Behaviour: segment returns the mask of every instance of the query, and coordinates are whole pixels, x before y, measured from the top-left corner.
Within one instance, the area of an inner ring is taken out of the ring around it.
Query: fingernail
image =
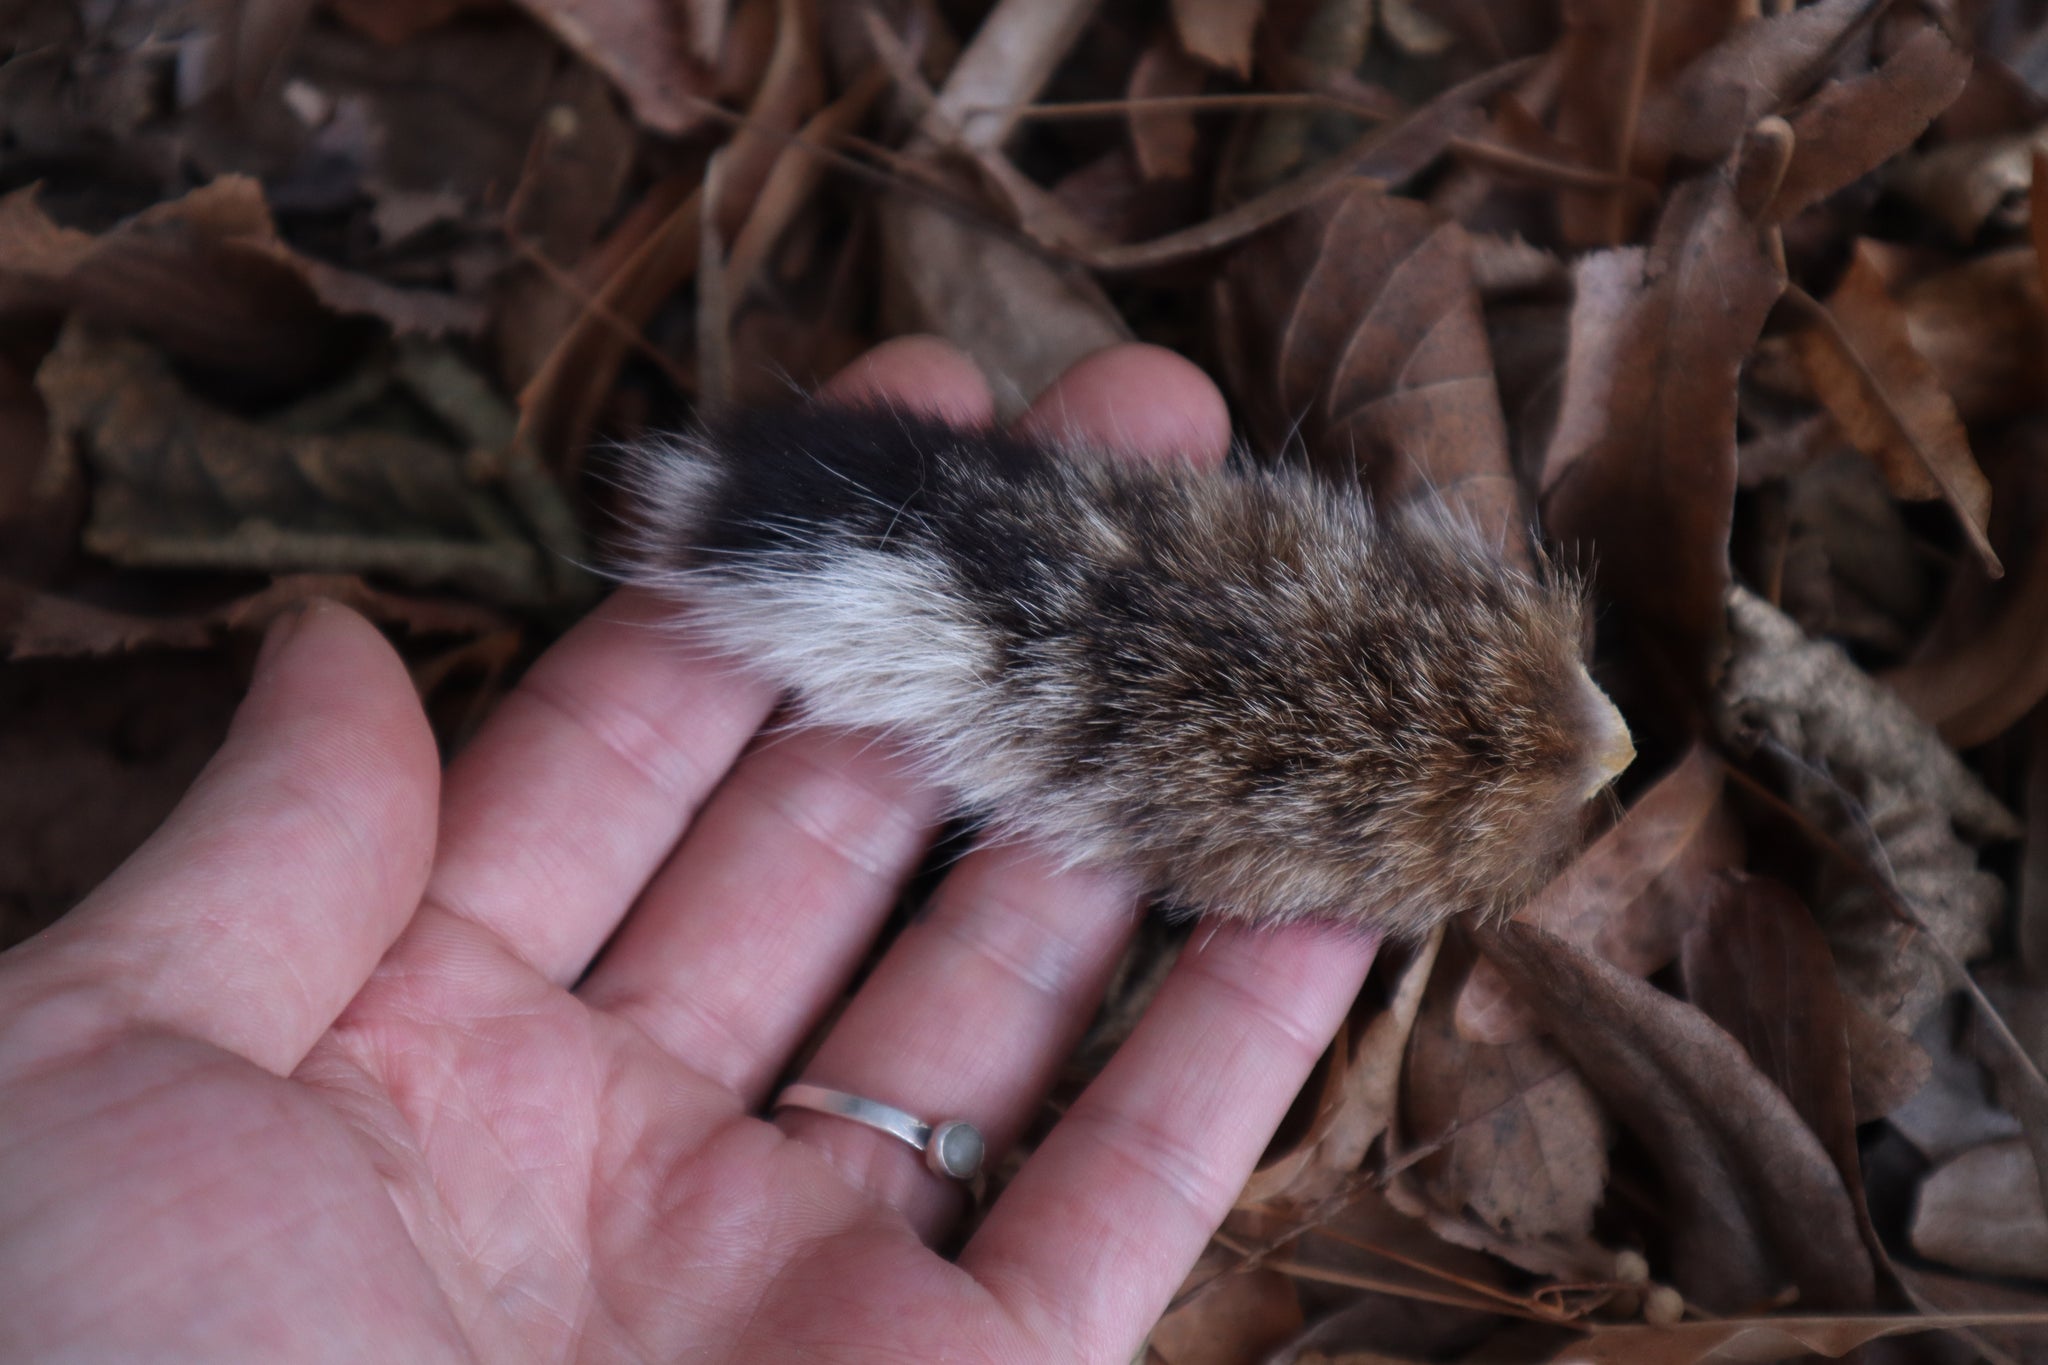
[[[267,629],[254,665],[254,676],[260,676],[275,663],[289,641],[298,631],[308,613],[311,602],[300,602],[287,607],[276,616]]]

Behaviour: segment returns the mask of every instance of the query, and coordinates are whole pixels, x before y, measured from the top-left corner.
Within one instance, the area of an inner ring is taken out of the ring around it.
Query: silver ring
[[[805,1082],[787,1086],[775,1099],[772,1109],[794,1107],[847,1118],[897,1138],[923,1153],[925,1165],[936,1175],[964,1181],[972,1180],[979,1172],[986,1152],[986,1143],[976,1126],[962,1119],[950,1119],[931,1124],[891,1105]]]

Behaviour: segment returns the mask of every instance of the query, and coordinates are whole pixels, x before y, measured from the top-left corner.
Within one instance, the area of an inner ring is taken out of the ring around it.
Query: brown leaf
[[[2048,1206],[2044,1206],[2035,1164],[2026,1143],[2016,1139],[1973,1148],[1958,1155],[1928,1174],[1921,1183],[1910,1232],[1913,1250],[1932,1260],[1981,1275],[2048,1279]]]
[[[1448,1214],[1463,1211],[1489,1234],[1485,1249],[1507,1256],[1521,1245],[1537,1258],[1547,1243],[1582,1263],[1587,1259],[1592,1218],[1606,1182],[1607,1124],[1586,1085],[1547,1040],[1529,1039],[1501,1046],[1471,1043],[1459,1036],[1452,1017],[1464,963],[1447,956],[1450,971],[1440,970],[1413,1029],[1402,1099],[1404,1146],[1429,1154],[1414,1167],[1429,1206]],[[1456,1242],[1456,1233],[1439,1224],[1438,1233]]]
[[[1966,422],[1976,423],[2029,411],[2038,406],[2044,382],[2048,382],[2048,313],[2044,313],[2040,262],[2031,247],[2017,247],[1976,257],[1908,284],[1898,293],[1913,350],[1927,361]]]
[[[1216,1275],[1154,1327],[1149,1340],[1152,1350],[1165,1365],[1237,1365],[1243,1361],[1260,1359],[1300,1330],[1304,1317],[1294,1282],[1274,1270],[1252,1269]]]
[[[1982,616],[1960,617],[1957,630],[1933,632],[1905,664],[1879,675],[1920,717],[1939,727],[1943,738],[1959,750],[1987,742],[2023,719],[2048,693],[2048,554],[2041,549],[2042,516],[2048,513],[2048,430],[2036,422],[2009,428],[2002,443],[1991,448],[1988,468],[1994,477],[1993,541],[2009,554],[2020,556],[2016,574],[1995,587],[1978,568],[1958,569],[1952,592],[1973,588],[1981,594]]]
[[[1719,757],[1697,744],[1680,763],[1639,797],[1625,816],[1514,917],[1583,947],[1630,974],[1646,977],[1667,965],[1714,899],[1714,873],[1740,865],[1743,841],[1722,800],[1724,769]],[[1474,967],[1458,999],[1456,1022],[1462,1036],[1497,1045],[1537,1034],[1542,1027],[1535,1013],[1515,996],[1492,962],[1482,958]]]
[[[1680,973],[1687,999],[1732,1036],[1791,1103],[1833,1161],[1852,1202],[1874,1265],[1884,1267],[1886,1257],[1863,1205],[1863,1178],[1856,1137],[1857,1114],[1852,1083],[1848,1002],[1842,997],[1827,940],[1806,906],[1788,888],[1768,878],[1723,873],[1715,882],[1710,910],[1684,939]]]
[[[1849,440],[1878,463],[1895,495],[1910,500],[1945,499],[1957,513],[1967,537],[1992,577],[2003,573],[1987,535],[1992,489],[1974,460],[1956,406],[1941,389],[1932,369],[1913,348],[1905,316],[1887,292],[1880,267],[1862,244],[1815,324],[1796,336],[1798,355],[1816,394]]]
[[[1735,484],[1736,379],[1785,280],[1764,234],[1736,210],[1733,175],[1724,170],[1691,179],[1670,196],[1651,248],[1593,253],[1580,261],[1561,409],[1545,460],[1543,509],[1549,537],[1588,544],[1597,560],[1597,590],[1616,606],[1622,628],[1640,634],[1657,671],[1684,693],[1704,680],[1724,632],[1722,599],[1729,581],[1727,552]]]
[[[1226,276],[1234,346],[1233,385],[1251,408],[1263,443],[1276,449],[1297,421],[1314,460],[1336,478],[1360,478],[1389,504],[1440,497],[1512,558],[1527,560],[1520,496],[1509,467],[1506,432],[1463,230],[1416,201],[1392,197],[1371,185],[1359,185],[1303,211],[1237,255]]]
[[[1874,0],[1821,0],[1815,3],[1740,25],[1725,39],[1697,58],[1643,103],[1641,132],[1645,153],[1656,162],[1674,156],[1696,161],[1719,161],[1733,151],[1744,133],[1762,116],[1778,111],[1818,81],[1846,38],[1880,7]]]
[[[1670,1210],[1674,1283],[1689,1299],[1721,1312],[1768,1300],[1789,1284],[1799,1290],[1801,1303],[1838,1310],[1868,1306],[1875,1292],[1872,1265],[1860,1238],[1853,1201],[1829,1156],[1781,1091],[1756,1068],[1737,1042],[1699,1011],[1573,946],[1528,926],[1511,923],[1484,937],[1484,951],[1544,1018],[1552,1039],[1606,1098],[1617,1119],[1632,1129],[1658,1164]]]
[[[507,617],[485,607],[451,599],[418,598],[377,590],[353,575],[284,575],[262,590],[203,611],[145,616],[46,593],[26,594],[11,611],[0,609],[0,638],[8,641],[8,659],[97,656],[151,648],[194,649],[209,647],[230,632],[260,631],[285,610],[316,597],[341,602],[376,621],[403,627],[411,634],[478,636],[508,628]],[[5,602],[10,590],[0,582],[0,604]]]
[[[1761,216],[1768,221],[1784,221],[1911,147],[1930,122],[1961,93],[1971,74],[1971,58],[1954,46],[1940,28],[1930,25],[1910,37],[1875,72],[1823,87],[1788,117],[1794,136],[1793,153],[1777,193]]]
[[[1179,179],[1192,175],[1198,134],[1193,112],[1187,109],[1150,111],[1132,110],[1129,121],[1129,134],[1138,170],[1145,180]],[[1164,32],[1148,44],[1133,67],[1127,88],[1128,97],[1134,101],[1200,94],[1206,85],[1209,72]]]
[[[518,0],[521,5],[569,47],[606,74],[628,100],[640,122],[656,132],[675,137],[695,129],[706,117],[705,103],[713,93],[714,77],[710,64],[718,52],[724,17],[724,0],[692,0],[679,5],[662,0]]]
[[[1656,148],[1643,149],[1646,97],[1666,87],[1670,75],[1721,44],[1734,24],[1753,11],[1734,3],[1644,6],[1624,0],[1592,0],[1576,6],[1558,50],[1557,134],[1566,143],[1581,149],[1589,163],[1620,172],[1645,163],[1660,176],[1663,156]],[[1562,194],[1557,201],[1560,233],[1568,245],[1614,244],[1628,236],[1634,202],[1627,196],[1610,192]]]
[[[1265,0],[1172,0],[1171,11],[1182,48],[1190,55],[1242,78],[1251,74],[1253,32],[1265,7]]]
[[[1814,1354],[1836,1359],[1878,1339],[1992,1325],[2038,1327],[2048,1323],[2048,1313],[1976,1313],[1906,1316],[1856,1315],[1746,1318],[1601,1330],[1585,1342],[1571,1346],[1552,1358],[1556,1365],[1699,1365],[1703,1362],[1777,1362]]]
[[[399,288],[301,256],[280,239],[256,180],[228,175],[175,200],[157,205],[97,236],[57,225],[37,205],[33,186],[0,199],[0,314],[35,316],[72,310],[101,323],[137,330],[183,360],[234,374],[244,382],[298,384],[332,364],[344,339],[332,314],[374,317],[398,332],[474,332],[482,326],[482,311],[472,300]]]

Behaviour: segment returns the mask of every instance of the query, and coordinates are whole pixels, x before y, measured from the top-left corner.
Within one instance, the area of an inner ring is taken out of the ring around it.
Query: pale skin
[[[273,631],[226,744],[163,829],[63,922],[0,959],[0,1357],[8,1360],[757,1361],[1127,1361],[1183,1279],[1353,998],[1373,951],[1354,931],[1202,929],[1137,1029],[951,1259],[941,1255],[966,1201],[904,1145],[839,1117],[762,1110],[792,1053],[837,1000],[926,844],[942,803],[875,737],[802,732],[756,737],[777,701],[770,689],[656,628],[660,605],[623,591],[549,651],[444,774],[408,675],[379,633],[343,608],[318,604]],[[804,1077],[931,1115],[972,1118],[1000,1157],[1030,1119],[1137,921],[1135,890],[1107,871],[1058,871],[1028,848],[995,846],[965,857],[832,1025]],[[1229,434],[1221,396],[1184,360],[1133,345],[1082,361],[1024,419],[1140,458],[1220,460]],[[988,421],[990,392],[968,360],[915,337],[880,346],[827,388]]]

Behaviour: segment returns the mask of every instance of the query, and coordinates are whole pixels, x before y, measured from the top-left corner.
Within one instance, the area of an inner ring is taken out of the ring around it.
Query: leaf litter
[[[2048,1077],[2048,404],[2042,15],[2019,3],[1462,0],[1071,0],[829,6],[810,0],[369,0],[229,6],[145,5],[9,8],[0,96],[0,758],[62,801],[0,821],[0,910],[10,939],[57,915],[147,831],[216,741],[264,621],[310,594],[344,599],[391,630],[451,745],[592,596],[586,567],[616,512],[604,450],[724,398],[772,398],[900,330],[934,330],[970,352],[1012,412],[1088,351],[1130,337],[1174,347],[1218,375],[1251,449],[1366,485],[1382,501],[1446,500],[1512,559],[1586,573],[1597,605],[1589,666],[1621,704],[1644,752],[1570,866],[1514,920],[1387,952],[1232,1214],[1151,1339],[1147,1362],[2048,1359]],[[1141,933],[1037,1131],[1099,1068],[1158,984],[1180,934]]]

